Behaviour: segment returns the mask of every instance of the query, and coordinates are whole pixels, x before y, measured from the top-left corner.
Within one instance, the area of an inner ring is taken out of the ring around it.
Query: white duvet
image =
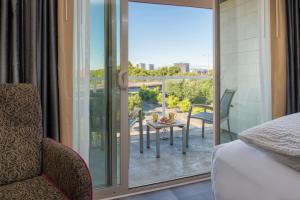
[[[215,197],[215,200],[300,200],[300,173],[285,165],[276,161],[265,153],[239,140],[217,147],[213,155],[212,178],[213,189]]]

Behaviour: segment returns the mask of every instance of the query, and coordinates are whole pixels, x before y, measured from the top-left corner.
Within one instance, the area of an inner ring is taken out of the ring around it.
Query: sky
[[[187,62],[194,66],[203,66],[212,65],[213,59],[213,32],[212,11],[208,9],[195,8],[176,6],[149,4],[129,2],[129,19],[128,23],[129,33],[129,60],[135,64],[141,63],[154,64],[158,67],[165,66],[169,66],[177,62]],[[90,13],[91,40],[90,44],[91,62],[91,68],[103,66],[104,54],[104,46],[98,44],[104,44],[104,38],[103,29],[104,25],[103,20],[104,13],[103,6],[103,0],[92,0]]]
[[[91,69],[98,69],[103,67],[104,65],[104,11],[103,0],[91,0],[90,13],[90,63]]]

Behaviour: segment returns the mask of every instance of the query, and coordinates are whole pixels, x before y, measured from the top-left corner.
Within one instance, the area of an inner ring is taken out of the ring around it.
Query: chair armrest
[[[141,113],[142,111],[142,109],[140,108],[135,107],[133,111],[129,113],[129,118],[132,118],[136,116],[136,115]]]
[[[44,138],[42,148],[42,168],[43,174],[47,176],[53,183],[73,200],[88,200],[92,199],[92,182],[89,170],[83,159],[74,151],[70,148],[58,143],[51,139]]]
[[[140,130],[142,127],[142,120],[143,122],[142,110],[143,109],[139,108],[136,107],[129,115],[129,127],[132,128],[133,126],[133,124],[134,126],[136,122],[139,122]],[[138,117],[138,119],[135,118]]]
[[[206,109],[213,110],[213,107],[209,105],[201,104],[192,104],[192,107],[201,107]]]

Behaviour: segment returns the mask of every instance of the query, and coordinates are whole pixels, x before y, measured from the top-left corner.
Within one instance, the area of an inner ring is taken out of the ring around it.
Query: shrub
[[[162,93],[159,93],[156,98],[158,104],[161,105],[162,105],[163,97]]]
[[[146,85],[142,85],[139,91],[139,94],[143,101],[148,101],[153,103],[157,103],[157,97],[161,92],[159,87],[156,87],[152,89],[148,89]]]
[[[200,107],[194,107],[192,111],[192,114],[195,114],[200,112],[204,112],[204,108]]]
[[[211,80],[204,80],[203,82],[202,80],[202,85],[201,90],[202,96],[206,98],[206,99],[205,103],[210,104],[213,102],[213,81]]]
[[[128,106],[129,112],[132,112],[136,106],[137,107],[142,108],[142,100],[140,96],[141,95],[136,94],[134,95],[130,95],[128,101]]]
[[[213,81],[211,80],[187,80],[181,81],[175,80],[177,81],[167,81],[166,86],[166,92],[168,96],[172,95],[177,97],[182,100],[186,98],[190,100],[190,102],[195,103],[201,103],[203,104],[208,103],[212,103],[213,99]]]
[[[178,81],[177,79],[176,81],[172,80],[173,81],[167,81],[166,84],[166,94],[170,96],[171,95],[175,96],[181,99],[185,98],[184,97],[183,90],[183,85],[184,81],[182,80]]]
[[[204,108],[200,107],[194,107],[192,111],[192,114],[195,114],[200,112],[204,112],[205,110]],[[206,109],[206,113],[207,112],[214,112],[212,110],[208,109]]]
[[[191,103],[189,99],[185,98],[185,99],[179,102],[178,106],[181,112],[188,112],[191,105]]]
[[[196,103],[205,103],[205,96],[203,99],[203,96],[201,92],[202,90],[202,80],[187,80],[186,82],[185,80],[182,87],[184,88],[182,92],[185,98],[188,98],[191,102]],[[197,100],[199,101],[196,101]]]
[[[161,92],[160,88],[158,87],[156,87],[151,90],[149,91],[151,91],[156,95],[160,94]]]
[[[179,100],[179,98],[172,95],[170,97],[169,95],[166,101],[168,106],[168,107],[172,109],[172,108],[176,108],[178,104]]]

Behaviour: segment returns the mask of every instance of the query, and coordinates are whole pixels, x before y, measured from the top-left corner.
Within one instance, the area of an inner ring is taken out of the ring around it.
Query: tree
[[[185,98],[184,97],[183,90],[183,85],[184,81],[182,80],[169,80],[171,81],[166,81],[166,94],[168,95],[172,95],[177,97],[181,99]]]
[[[133,95],[130,95],[128,99],[128,106],[129,112],[132,112],[133,111],[135,107],[142,108],[142,101],[141,97],[137,94]]]
[[[90,77],[95,78],[103,77],[104,75],[104,69],[99,69],[95,70],[91,70],[90,73]]]
[[[182,100],[186,98],[191,102],[194,103],[212,103],[213,99],[213,81],[211,80],[184,80],[180,81],[176,80],[177,81],[168,81],[166,84],[166,92],[170,97],[170,95],[178,97],[181,101]]]
[[[139,94],[142,99],[142,100],[147,101],[153,103],[157,103],[157,97],[161,92],[159,87],[156,87],[152,89],[147,88],[147,86],[146,85],[142,85],[139,90]]]

